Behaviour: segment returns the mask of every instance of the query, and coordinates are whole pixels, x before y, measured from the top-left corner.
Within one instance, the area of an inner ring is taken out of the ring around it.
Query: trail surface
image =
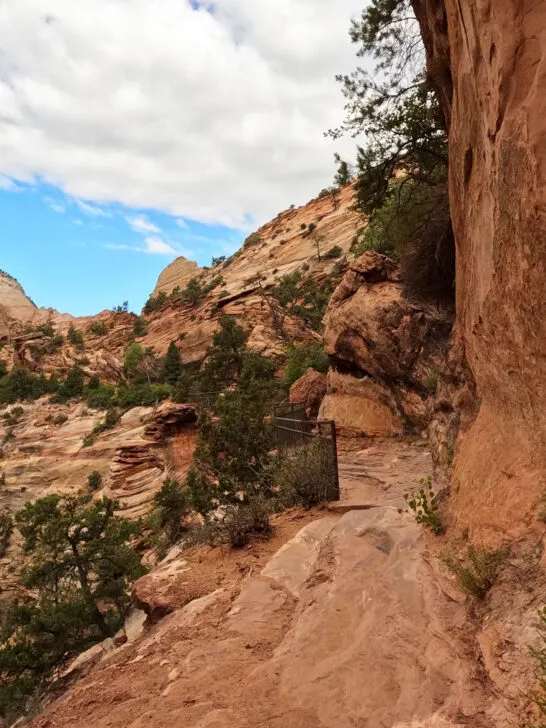
[[[224,585],[168,615],[135,643],[116,650],[33,723],[41,728],[176,728],[448,728],[460,726],[491,728],[506,725],[494,719],[494,704],[467,639],[467,615],[461,599],[453,598],[427,553],[425,537],[410,515],[400,511],[404,493],[431,470],[429,453],[423,445],[390,441],[340,453],[342,503],[337,512],[323,512],[297,532],[267,562],[265,567]]]

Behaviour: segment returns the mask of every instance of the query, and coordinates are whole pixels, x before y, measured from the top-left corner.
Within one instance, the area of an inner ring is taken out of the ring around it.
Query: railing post
[[[340,493],[339,472],[338,463],[337,440],[337,434],[335,421],[331,420],[331,425],[332,449],[333,452],[335,473],[335,492],[336,496],[335,500],[340,500]]]

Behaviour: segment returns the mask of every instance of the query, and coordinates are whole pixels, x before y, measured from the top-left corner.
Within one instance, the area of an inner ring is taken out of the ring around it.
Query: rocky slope
[[[183,258],[177,259],[161,273],[152,297],[161,292],[171,294],[174,289],[184,289],[190,279],[197,278],[202,288],[211,288],[196,304],[186,303],[180,295],[168,301],[159,309],[145,315],[148,325],[146,335],[136,338],[143,346],[152,347],[158,356],[164,355],[171,340],[177,341],[184,363],[199,363],[204,357],[220,316],[226,314],[233,315],[250,333],[249,345],[255,350],[270,356],[282,357],[288,340],[298,342],[318,337],[299,317],[286,318],[284,339],[273,324],[272,309],[254,280],[259,273],[263,278],[261,285],[265,289],[287,273],[299,272],[319,284],[337,274],[343,259],[318,258],[335,246],[340,247],[342,256],[348,252],[359,223],[359,216],[351,209],[353,192],[350,184],[335,197],[330,195],[312,200],[305,206],[284,211],[257,231],[256,244],[245,246],[223,264],[204,269]],[[102,380],[116,382],[123,374],[123,353],[133,334],[134,314],[103,311],[95,316],[75,317],[49,309],[37,309],[24,294],[20,285],[5,276],[0,276],[0,300],[10,303],[0,314],[0,357],[10,365],[22,364],[37,372],[65,374],[74,363],[78,363],[87,375],[98,374]],[[54,352],[47,351],[47,339],[38,328],[50,320],[56,332],[66,336],[70,325],[84,332],[84,345],[78,348],[66,343]],[[88,327],[98,323],[105,327],[105,333],[91,333]],[[315,233],[319,241],[317,252]]]
[[[222,554],[206,548],[176,556],[134,587],[142,605],[152,614],[168,614],[157,625],[149,625],[140,639],[109,653],[94,670],[32,723],[37,728],[61,728],[87,723],[94,728],[113,726],[161,728],[171,726],[266,728],[349,728],[353,726],[397,728],[508,728],[514,725],[531,672],[524,644],[531,631],[532,597],[517,605],[525,611],[525,629],[517,630],[507,617],[514,605],[511,579],[500,585],[490,604],[491,612],[485,630],[468,613],[464,598],[439,561],[437,542],[428,539],[409,514],[400,513],[406,486],[430,467],[430,453],[421,446],[390,441],[341,455],[342,491],[350,506],[349,512],[318,514],[265,561],[259,543],[241,553]],[[214,563],[214,580],[205,581]]]
[[[303,207],[286,210],[258,230],[255,244],[247,244],[226,262],[207,269],[197,269],[184,258],[176,259],[160,276],[153,295],[163,292],[168,295],[176,288],[183,289],[190,277],[196,277],[204,288],[221,279],[197,306],[185,304],[181,299],[146,316],[150,323],[144,343],[155,348],[162,355],[171,340],[181,340],[180,349],[184,363],[196,363],[203,358],[220,316],[225,314],[234,316],[250,330],[249,346],[261,353],[271,356],[281,356],[286,344],[273,325],[271,310],[256,283],[256,276],[263,276],[262,285],[265,289],[285,274],[298,272],[320,284],[339,268],[339,259],[317,258],[316,236],[309,232],[309,225],[316,226],[315,232],[319,237],[321,257],[336,245],[341,249],[342,254],[347,254],[360,222],[359,214],[350,209],[353,201],[353,187],[349,185],[341,190],[338,197],[326,196],[313,200]],[[287,340],[298,341],[314,338],[314,333],[298,318],[288,319],[286,325]]]
[[[426,42],[430,74],[439,89],[450,133],[450,193],[457,252],[457,315],[455,340],[442,398],[449,403],[454,416],[441,419],[440,424],[458,422],[462,425],[455,450],[452,509],[462,528],[469,527],[471,535],[496,541],[508,534],[514,538],[532,535],[540,538],[544,529],[532,515],[546,487],[546,421],[543,414],[546,398],[546,300],[543,293],[546,277],[546,174],[544,92],[546,85],[546,4],[532,0],[497,0],[493,3],[470,3],[457,0],[418,0],[414,2]]]
[[[72,495],[88,493],[87,477],[96,470],[103,476],[102,489],[96,492],[97,497],[104,495],[120,501],[120,513],[130,519],[148,514],[153,499],[166,477],[183,479],[192,457],[196,435],[195,423],[197,418],[194,406],[165,403],[156,408],[137,407],[126,412],[116,426],[101,433],[87,446],[85,440],[92,432],[96,424],[103,421],[105,413],[87,410],[83,405],[53,405],[43,398],[36,402],[22,405],[24,412],[16,426],[10,426],[0,417],[0,439],[2,443],[0,463],[0,511],[16,512],[27,502],[51,493]],[[4,558],[0,558],[0,577],[2,581],[2,599],[9,598],[14,581],[14,569],[18,552],[17,540],[13,537],[11,548]]]

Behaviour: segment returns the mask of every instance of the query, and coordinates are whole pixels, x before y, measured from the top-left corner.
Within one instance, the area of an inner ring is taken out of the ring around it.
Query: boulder
[[[310,408],[313,415],[317,415],[322,401],[327,391],[327,376],[311,368],[308,368],[304,375],[294,382],[290,389],[289,400],[292,403],[305,403],[306,408]]]
[[[332,364],[328,377],[328,390],[320,411],[320,418],[335,418],[340,429],[369,435],[399,434],[405,431],[421,431],[426,423],[427,403],[434,389],[435,373],[440,366],[451,329],[451,313],[428,305],[408,300],[404,295],[398,267],[391,259],[369,250],[352,263],[331,298],[324,321],[324,344]]]

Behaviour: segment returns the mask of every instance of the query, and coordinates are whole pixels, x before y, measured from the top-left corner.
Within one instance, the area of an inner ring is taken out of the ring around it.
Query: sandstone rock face
[[[435,573],[424,555],[425,543],[422,530],[411,519],[392,508],[381,507],[368,511],[351,511],[339,519],[329,516],[309,524],[274,556],[260,573],[252,574],[233,595],[220,589],[168,615],[141,640],[100,666],[32,724],[40,728],[53,724],[59,728],[79,723],[93,695],[101,694],[101,701],[95,702],[90,725],[138,727],[144,719],[150,728],[180,725],[252,728],[258,724],[274,728],[285,726],[344,728],[357,725],[423,728],[454,728],[463,724],[483,728],[509,728],[513,717],[487,689],[465,643],[466,610],[464,604],[450,596],[447,582]]]
[[[480,414],[460,432],[455,452],[453,509],[462,526],[470,526],[471,535],[500,538],[501,534],[517,537],[537,528],[530,515],[546,486],[546,421],[544,414],[546,395],[546,300],[543,292],[546,279],[546,112],[546,5],[532,0],[497,0],[493,2],[470,3],[457,0],[422,0],[416,3],[419,17],[428,45],[430,74],[440,89],[450,130],[450,194],[457,253],[457,345],[462,367],[473,373]],[[450,73],[446,74],[445,58],[450,57]],[[435,22],[444,13],[448,23]],[[439,73],[438,57],[445,59]]]
[[[217,265],[207,270],[191,268],[185,259],[175,260],[160,276],[153,295],[162,290],[168,294],[176,286],[183,287],[187,282],[186,278],[196,277],[204,287],[220,276],[221,282],[195,307],[180,300],[145,317],[151,322],[143,341],[145,345],[154,347],[158,353],[164,354],[171,340],[178,340],[181,334],[180,350],[184,363],[198,363],[203,359],[221,315],[233,315],[250,332],[249,347],[267,356],[282,357],[286,344],[272,325],[272,313],[255,283],[257,274],[263,276],[263,288],[273,285],[281,276],[299,271],[319,284],[334,274],[339,266],[338,262],[322,258],[319,262],[314,239],[308,232],[308,226],[312,223],[324,238],[321,248],[322,254],[337,245],[343,254],[347,254],[359,223],[359,214],[351,210],[354,192],[351,184],[340,190],[338,198],[326,197],[318,198],[299,208],[286,210],[258,230],[259,242],[241,249],[224,265]],[[286,319],[285,334],[292,341],[313,340],[317,335],[299,318]]]
[[[324,342],[326,352],[331,358],[332,368],[328,376],[328,391],[321,408],[320,417],[336,419],[341,429],[372,435],[400,434],[406,429],[420,430],[425,426],[427,402],[435,385],[436,373],[440,365],[450,329],[450,316],[433,307],[409,302],[404,298],[397,265],[386,257],[374,252],[366,252],[353,263],[332,296],[325,318]]]
[[[0,511],[17,512],[25,503],[52,493],[71,495],[87,493],[87,477],[95,470],[103,476],[103,489],[98,494],[120,500],[120,514],[127,517],[138,517],[148,513],[153,499],[167,476],[182,480],[189,466],[195,445],[197,416],[195,405],[164,403],[155,409],[142,407],[133,408],[124,414],[116,427],[102,432],[89,447],[84,447],[84,439],[104,417],[104,413],[89,410],[83,405],[53,405],[44,398],[30,404],[22,403],[24,414],[18,424],[9,429],[1,415],[10,407],[0,410],[0,440],[3,444],[0,462]],[[19,558],[16,532],[7,556],[0,560],[0,578],[2,582],[2,597],[10,598],[15,582],[14,564]]]
[[[13,318],[23,321],[29,321],[35,316],[37,309],[36,305],[28,298],[19,282],[7,274],[0,272],[0,304],[6,314]]]
[[[201,270],[198,265],[193,261],[188,260],[184,257],[180,256],[163,270],[160,275],[153,293],[153,296],[162,291],[169,295],[175,287],[184,288],[191,279],[196,277]]]
[[[306,408],[310,408],[313,414],[317,414],[327,390],[327,379],[325,375],[311,368],[309,368],[304,375],[300,378],[291,386],[289,394],[289,401],[292,403],[304,403]]]

